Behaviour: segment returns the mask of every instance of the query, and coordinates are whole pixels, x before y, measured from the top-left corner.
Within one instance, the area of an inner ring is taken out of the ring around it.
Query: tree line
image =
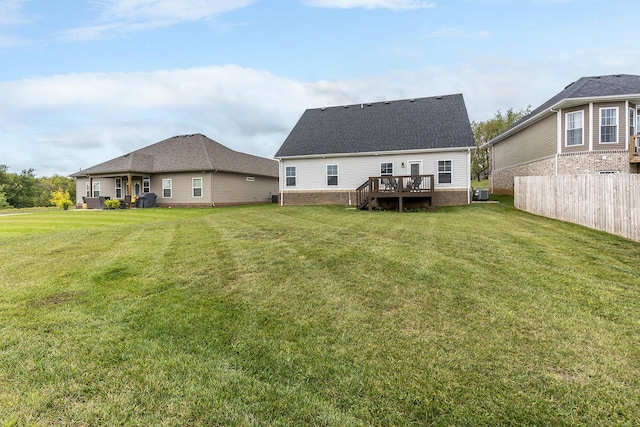
[[[47,206],[51,206],[52,193],[58,191],[69,192],[71,200],[76,200],[76,188],[74,179],[62,176],[56,174],[51,177],[36,177],[34,173],[34,169],[23,170],[19,173],[9,173],[7,165],[0,164],[0,208],[25,208]]]
[[[488,148],[483,146],[488,142],[510,127],[519,120],[531,112],[531,105],[526,108],[515,112],[512,107],[503,114],[501,110],[497,111],[492,118],[484,121],[478,122],[473,121],[471,125],[475,140],[476,147],[471,154],[471,173],[472,179],[480,180],[488,176],[489,172],[489,153]]]

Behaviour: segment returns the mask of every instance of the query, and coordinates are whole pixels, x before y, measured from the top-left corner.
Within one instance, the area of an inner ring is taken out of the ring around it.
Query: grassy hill
[[[507,203],[440,208],[434,213],[361,212],[336,206],[279,208],[273,205],[210,209],[149,209],[106,211],[54,211],[0,217],[0,425],[319,425],[354,426],[377,425],[634,425],[640,417],[640,245],[617,237],[520,212]]]

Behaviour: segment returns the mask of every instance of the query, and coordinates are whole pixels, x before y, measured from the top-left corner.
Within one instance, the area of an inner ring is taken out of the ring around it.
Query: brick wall
[[[330,204],[349,205],[349,191],[340,191],[322,192],[290,192],[280,193],[279,196],[285,205],[307,205]],[[452,190],[450,191],[436,191],[435,198],[435,206],[447,206],[467,204],[469,199],[469,194],[467,190]],[[355,190],[351,190],[351,204],[355,206],[356,200],[356,195]],[[412,203],[409,199],[405,199],[405,205]]]
[[[638,173],[638,168],[636,164],[630,164],[628,151],[624,150],[599,151],[562,154],[558,156],[558,175],[596,174],[602,171],[616,171],[622,173]],[[513,195],[513,184],[515,176],[551,176],[556,175],[555,157],[498,171],[492,172],[492,194],[508,194]]]

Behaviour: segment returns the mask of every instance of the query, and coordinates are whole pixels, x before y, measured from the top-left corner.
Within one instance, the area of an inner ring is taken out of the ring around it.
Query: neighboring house
[[[638,173],[639,153],[635,136],[640,129],[638,121],[638,108],[640,104],[640,75],[609,75],[607,76],[584,77],[569,85],[565,89],[521,119],[508,129],[487,143],[490,148],[491,175],[490,180],[491,191],[495,194],[514,194],[514,176],[532,176],[619,173]]]
[[[252,203],[270,201],[278,190],[278,165],[276,161],[234,151],[200,134],[176,136],[80,171],[71,175],[76,179],[77,198],[106,196],[124,200],[127,195],[142,195],[146,193],[156,193],[156,204],[161,207],[174,206],[204,207],[209,206]]]
[[[281,205],[312,204],[335,204],[356,205],[360,208],[384,205],[389,202],[402,205],[404,197],[406,202],[418,202],[422,193],[430,198],[429,205],[453,205],[470,203],[470,150],[476,146],[462,94],[442,96],[309,109],[305,111],[275,156],[280,162],[280,184],[279,195]],[[359,199],[359,191],[363,188],[369,191],[368,196]]]

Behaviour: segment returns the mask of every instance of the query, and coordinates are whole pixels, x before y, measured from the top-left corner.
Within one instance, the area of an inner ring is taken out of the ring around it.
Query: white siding
[[[344,157],[282,159],[280,170],[280,186],[283,191],[335,191],[355,189],[365,182],[369,177],[380,176],[380,162],[392,162],[394,166],[394,175],[410,175],[408,162],[413,161],[422,161],[422,174],[431,174],[436,175],[436,188],[443,189],[465,189],[469,188],[470,175],[469,154],[468,150],[460,151],[420,153],[408,154],[407,153]],[[437,184],[438,164],[442,160],[452,160],[452,184]],[[327,186],[326,166],[330,164],[337,164],[339,170],[338,185]],[[297,170],[296,187],[289,187],[285,185],[284,171],[286,166],[295,166]]]

